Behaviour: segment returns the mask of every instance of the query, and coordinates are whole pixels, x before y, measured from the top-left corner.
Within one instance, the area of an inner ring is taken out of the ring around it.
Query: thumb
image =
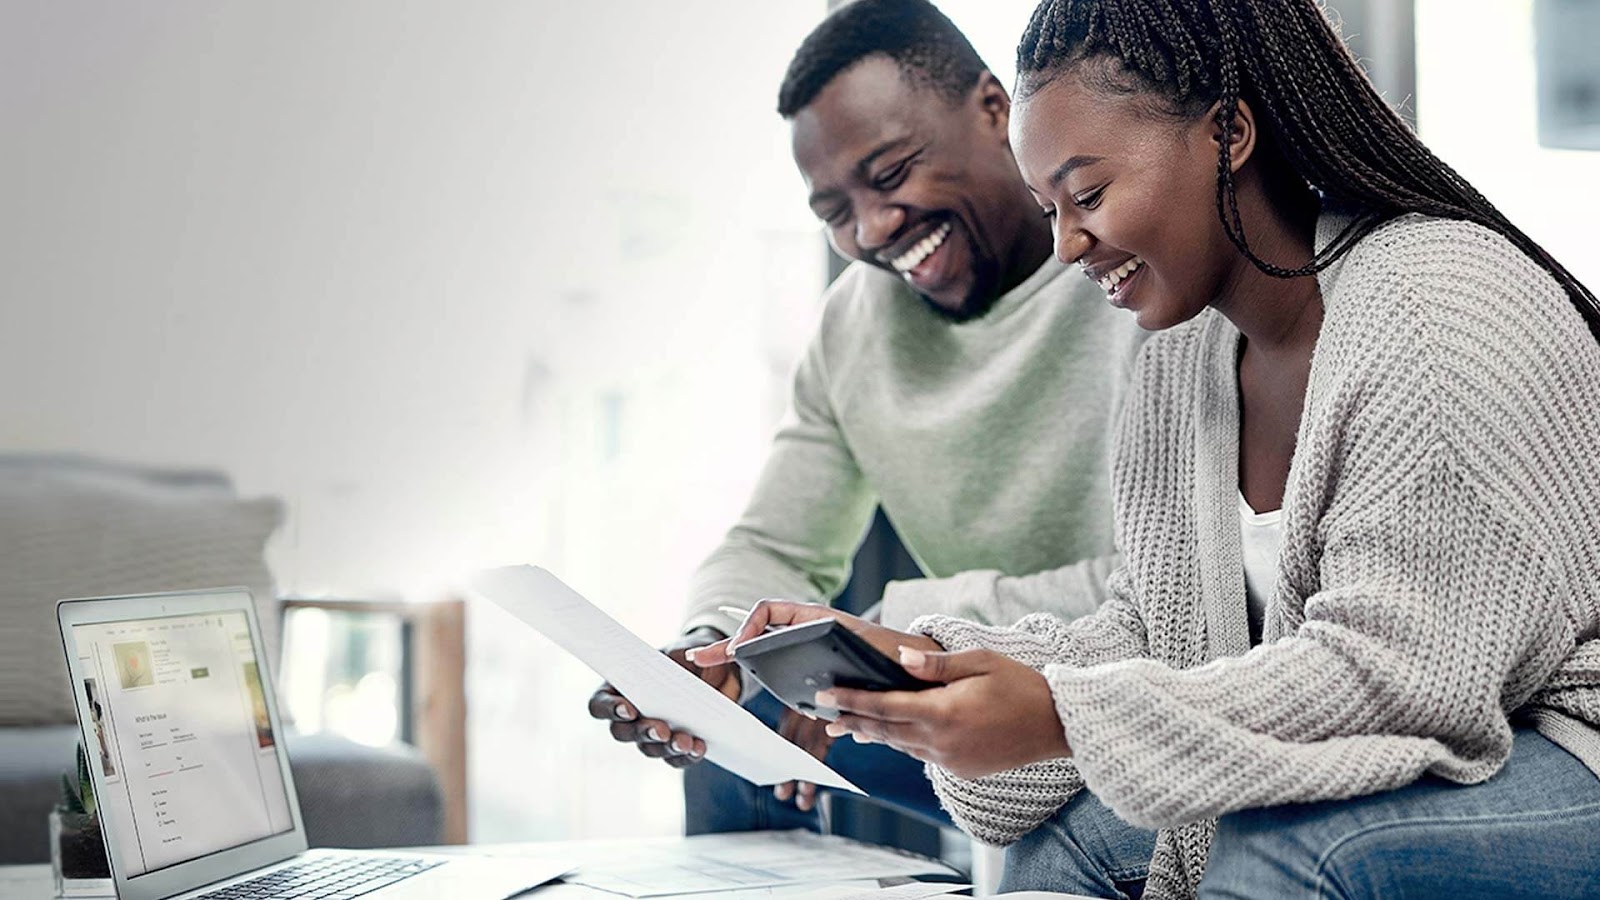
[[[927,681],[946,683],[986,673],[992,668],[992,651],[977,649],[954,652],[928,652],[902,645],[899,649],[899,657],[902,665],[910,674]]]

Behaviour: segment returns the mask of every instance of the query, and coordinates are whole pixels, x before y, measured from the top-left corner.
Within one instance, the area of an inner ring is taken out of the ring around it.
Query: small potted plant
[[[109,885],[110,873],[97,811],[97,806],[85,752],[81,744],[77,748],[76,777],[62,773],[62,797],[51,814],[52,861],[57,880],[57,893],[63,896],[83,895],[90,889],[97,894]]]

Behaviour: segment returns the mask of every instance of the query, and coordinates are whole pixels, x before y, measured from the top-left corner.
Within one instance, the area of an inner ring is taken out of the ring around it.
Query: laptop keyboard
[[[303,900],[344,900],[366,894],[439,866],[442,861],[392,857],[327,857],[282,868],[262,876],[201,895],[197,900],[265,900],[269,898],[299,898]]]

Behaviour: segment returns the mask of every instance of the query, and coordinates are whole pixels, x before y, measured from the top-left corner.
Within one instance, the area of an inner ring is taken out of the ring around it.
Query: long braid
[[[1332,264],[1380,224],[1409,212],[1469,221],[1499,233],[1558,280],[1594,335],[1600,340],[1600,301],[1560,263],[1510,221],[1463,177],[1433,154],[1382,99],[1315,0],[1045,0],[1037,7],[1018,46],[1019,93],[1026,97],[1083,60],[1113,58],[1137,87],[1161,94],[1173,115],[1190,119],[1217,104],[1220,141],[1217,172],[1217,211],[1228,239],[1261,271],[1282,278],[1310,276]],[[1272,138],[1296,175],[1328,200],[1360,211],[1359,217],[1306,264],[1289,268],[1260,258],[1251,247],[1240,215],[1229,140],[1241,99],[1248,102],[1271,127]]]

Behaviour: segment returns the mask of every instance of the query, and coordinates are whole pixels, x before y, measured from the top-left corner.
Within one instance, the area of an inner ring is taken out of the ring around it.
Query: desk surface
[[[643,847],[666,848],[677,846],[693,847],[698,839],[679,837],[539,842],[502,844],[455,845],[439,847],[407,848],[414,851],[450,854],[481,854],[502,857],[524,856],[557,859],[572,862],[575,866],[611,860]],[[0,900],[54,900],[51,868],[48,864],[0,866]],[[551,883],[537,889],[538,900],[626,900],[617,894],[577,884]]]

